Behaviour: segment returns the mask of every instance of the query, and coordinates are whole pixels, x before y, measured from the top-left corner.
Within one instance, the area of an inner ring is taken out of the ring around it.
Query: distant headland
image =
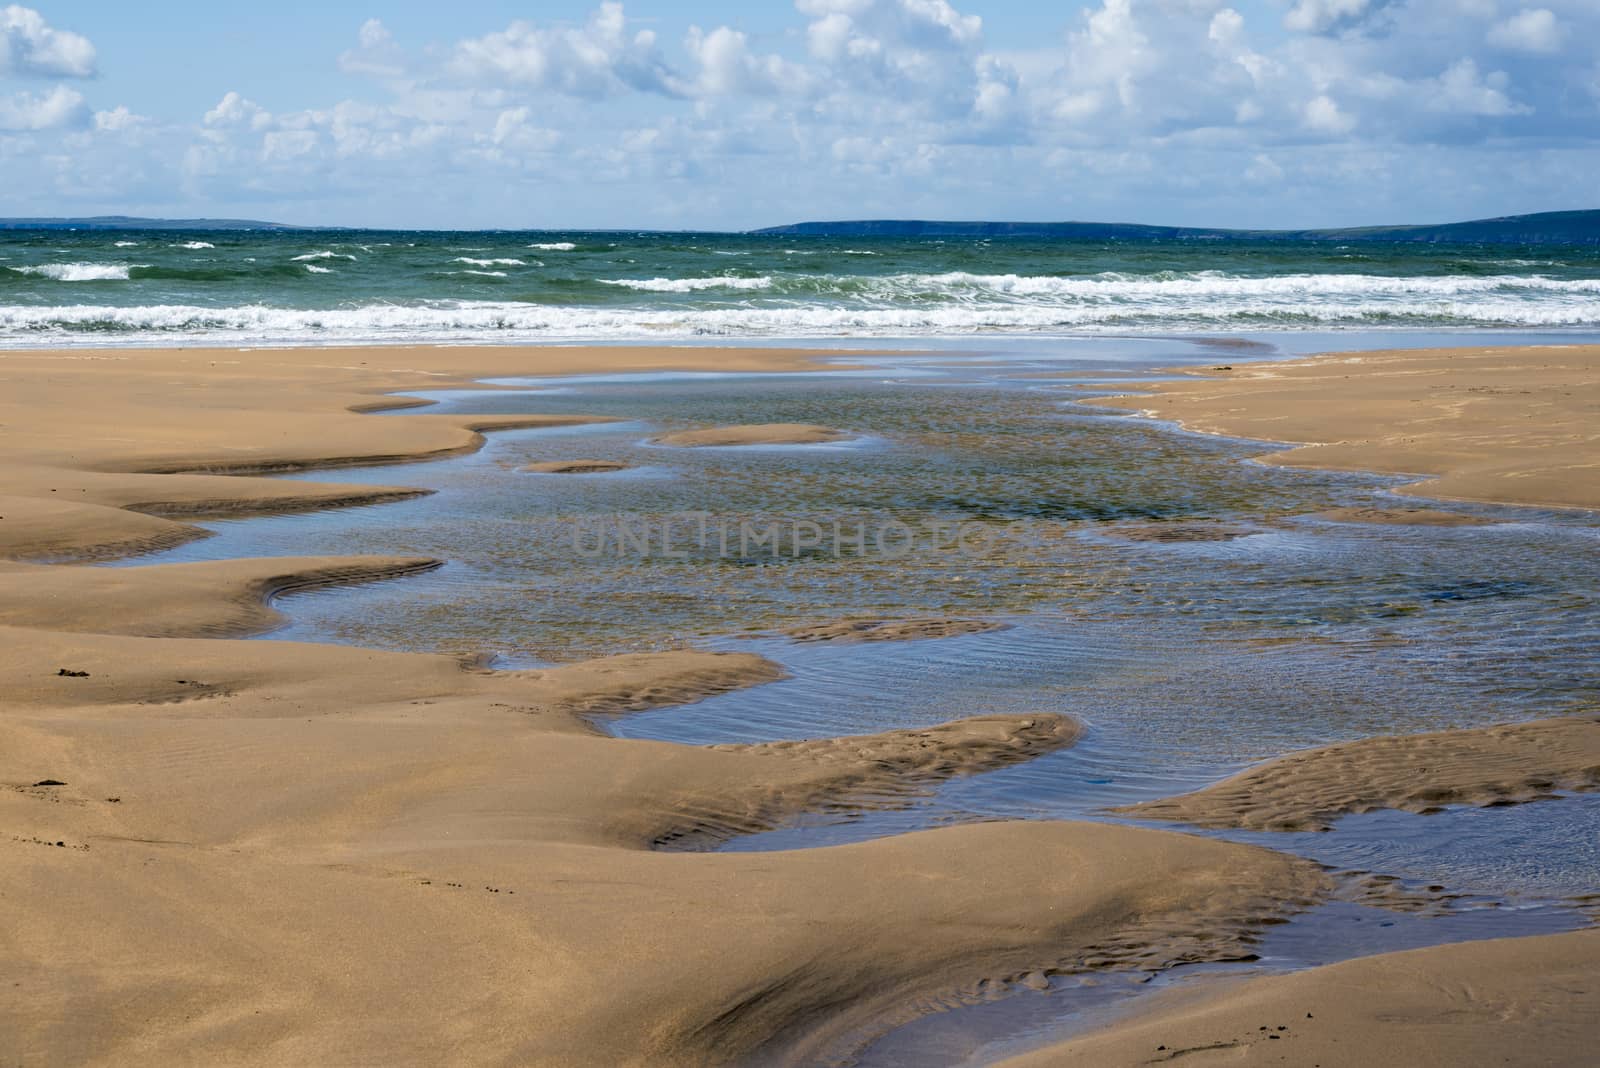
[[[1062,240],[1302,241],[1530,244],[1600,244],[1600,209],[1519,215],[1437,225],[1404,225],[1325,229],[1265,230],[1159,226],[1126,223],[869,220],[800,223],[751,231],[760,235],[838,237],[943,238],[1004,237]]]
[[[305,228],[287,224],[254,220],[197,218],[193,219],[164,219],[114,215],[108,216],[73,217],[0,218],[0,230],[211,230],[296,230]]]

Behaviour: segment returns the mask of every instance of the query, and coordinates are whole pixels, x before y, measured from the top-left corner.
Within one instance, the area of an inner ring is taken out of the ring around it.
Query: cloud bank
[[[610,0],[575,22],[516,21],[449,40],[402,44],[378,17],[355,26],[326,62],[352,84],[348,98],[286,111],[233,93],[196,103],[188,119],[143,120],[137,100],[95,102],[65,82],[95,77],[97,50],[86,36],[53,28],[39,12],[15,5],[0,11],[0,76],[35,83],[0,97],[0,155],[30,189],[107,205],[120,185],[124,202],[270,207],[299,221],[448,225],[746,226],[812,216],[1123,217],[1172,222],[1325,224],[1592,205],[1600,151],[1600,53],[1600,8],[1590,0],[1552,0],[1535,7],[1504,0],[1101,0],[1064,12],[1057,33],[1024,49],[993,47],[981,2],[962,9],[945,0],[797,0],[784,31],[757,35],[728,25],[641,25]]]

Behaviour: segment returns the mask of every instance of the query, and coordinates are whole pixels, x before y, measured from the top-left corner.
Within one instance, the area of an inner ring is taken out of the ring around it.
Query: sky
[[[1600,0],[928,0],[489,2],[283,0],[254,5],[192,0],[34,2],[0,7],[0,216],[120,214],[259,218],[300,224],[418,228],[744,229],[810,219],[905,218],[1116,221],[1251,227],[1303,227],[1440,221],[1600,206]]]

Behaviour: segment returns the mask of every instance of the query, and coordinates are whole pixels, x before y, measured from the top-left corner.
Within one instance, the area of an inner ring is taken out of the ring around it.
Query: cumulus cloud
[[[692,83],[681,87],[686,94],[697,96],[721,96],[737,94],[805,93],[813,82],[804,68],[774,53],[759,55],[752,52],[745,33],[725,27],[718,27],[708,32],[692,26],[685,39],[685,47],[698,69],[698,75]]]
[[[1335,101],[1326,95],[1319,95],[1308,102],[1303,110],[1306,128],[1319,133],[1338,135],[1349,133],[1356,126],[1356,120],[1343,112]]]
[[[96,50],[88,39],[76,33],[51,28],[40,13],[32,9],[13,4],[0,9],[0,76],[90,78],[96,74]]]
[[[949,116],[970,113],[983,90],[979,83],[982,25],[980,16],[963,14],[944,0],[796,0],[795,9],[811,18],[805,35],[810,57],[823,65],[832,84],[872,93],[903,106]]]
[[[0,100],[0,152],[8,178],[27,173],[23,160],[104,151],[89,171],[140,170],[148,188],[182,187],[211,201],[345,196],[354,211],[381,194],[484,211],[519,180],[538,180],[539,197],[508,200],[514,205],[612,204],[606,223],[729,223],[840,210],[932,214],[990,203],[1019,215],[1095,208],[1086,186],[1121,191],[1140,205],[1246,189],[1307,198],[1310,211],[1334,188],[1411,191],[1408,160],[1428,154],[1444,175],[1493,166],[1479,191],[1512,182],[1508,148],[1530,161],[1514,180],[1529,188],[1593,189],[1579,153],[1600,154],[1600,62],[1573,42],[1600,39],[1600,7],[1586,0],[1088,0],[1064,8],[1058,28],[1020,48],[995,48],[982,0],[795,0],[786,25],[756,28],[631,18],[620,2],[603,2],[575,21],[529,20],[475,27],[468,36],[403,46],[378,19],[352,25],[353,45],[335,59],[340,72],[379,83],[296,111],[264,93],[194,102],[186,121],[146,121],[132,111],[47,85]],[[92,45],[76,51],[27,8],[3,13],[5,71],[60,79],[94,72]]]
[[[248,127],[260,130],[270,127],[273,116],[258,105],[233,91],[226,93],[216,106],[206,112],[203,117],[203,125],[214,128]]]
[[[1434,110],[1469,116],[1501,117],[1528,113],[1532,109],[1512,101],[1507,95],[1509,77],[1503,70],[1480,74],[1477,64],[1470,58],[1462,58],[1444,71],[1431,87],[1425,105]]]
[[[113,109],[95,112],[93,118],[94,128],[99,131],[113,133],[136,129],[149,124],[150,120],[145,116],[135,114],[126,106],[120,105]]]
[[[0,98],[0,131],[39,131],[84,125],[90,116],[84,97],[80,93],[64,86],[57,86],[46,93],[23,92]]]
[[[1517,14],[1492,26],[1486,38],[1491,45],[1510,50],[1534,54],[1547,54],[1559,51],[1562,46],[1561,26],[1553,12],[1544,8],[1522,10]]]
[[[340,69],[348,73],[386,79],[394,79],[403,76],[406,71],[404,54],[380,19],[372,18],[363,23],[358,32],[358,47],[341,53],[338,61]]]
[[[1381,7],[1384,0],[1298,0],[1283,19],[1284,27],[1294,33],[1324,34],[1353,25],[1371,12]]]
[[[628,32],[622,3],[607,0],[582,27],[543,27],[519,19],[503,30],[457,44],[451,68],[465,80],[498,82],[526,89],[550,90],[578,97],[598,98],[629,89],[675,95],[676,78],[661,54],[653,31]]]

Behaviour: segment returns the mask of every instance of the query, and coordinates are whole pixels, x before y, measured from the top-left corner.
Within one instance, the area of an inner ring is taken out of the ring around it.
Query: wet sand
[[[1155,830],[1062,821],[957,826],[842,847],[756,855],[676,853],[661,847],[697,834],[747,833],[827,803],[869,804],[937,779],[1005,766],[1073,743],[1078,729],[1068,717],[987,716],[930,729],[796,744],[703,748],[605,737],[590,718],[676,704],[781,678],[781,667],[756,655],[688,650],[618,656],[536,671],[493,671],[473,659],[232,638],[275,624],[267,599],[284,590],[399,575],[434,565],[428,558],[301,558],[104,569],[20,561],[127,554],[201,535],[176,519],[390,500],[409,491],[265,480],[259,474],[460,454],[499,428],[574,424],[575,417],[370,415],[415,405],[386,391],[461,386],[480,376],[685,368],[798,370],[815,365],[812,354],[774,350],[421,348],[7,353],[0,360],[1,555],[6,557],[0,668],[8,705],[0,724],[0,892],[11,912],[0,936],[0,1030],[14,1059],[52,1063],[449,1061],[560,1064],[704,1064],[748,1056],[804,1062],[844,1033],[893,1020],[939,999],[1048,972],[1232,958],[1246,952],[1254,926],[1316,901],[1330,889],[1317,866],[1273,851]]]
[[[1366,739],[1288,754],[1196,792],[1118,809],[1129,815],[1212,828],[1236,827],[1281,831],[1325,830],[1339,816],[1388,808],[1428,814],[1448,805],[1497,805],[1555,799],[1558,791],[1600,790],[1600,720],[1599,716],[1563,718],[1485,728]]]
[[[1281,465],[1433,475],[1400,491],[1444,499],[1581,508],[1600,508],[1600,347],[1554,346],[1357,353],[1232,368],[1185,369],[1196,378],[1151,384],[1151,394],[1089,401],[1176,420],[1187,429],[1298,445],[1260,458]],[[1110,1026],[1005,1062],[1008,1068],[1080,1065],[1296,1063],[1342,1066],[1384,1062],[1423,1065],[1530,1063],[1573,1066],[1592,1063],[1600,1010],[1600,933],[1582,933],[1477,942],[1365,957],[1299,972],[1166,994]],[[1449,805],[1495,805],[1557,799],[1560,791],[1600,789],[1600,718],[1574,717],[1480,729],[1372,738],[1284,755],[1200,791],[1120,809],[1127,815],[1203,827],[1293,831],[1325,829],[1341,815],[1391,808],[1431,814]],[[1332,521],[1444,527],[1485,522],[1439,509],[1334,509],[1317,516]]]
[[[204,535],[182,519],[391,501],[413,491],[260,478],[266,473],[454,455],[477,448],[487,430],[584,422],[574,415],[431,416],[390,390],[461,387],[479,377],[684,368],[803,370],[815,354],[777,350],[421,348],[10,353],[0,356],[0,674],[8,704],[0,725],[0,893],[13,913],[0,935],[0,1031],[15,1059],[50,1063],[452,1061],[558,1064],[704,1064],[741,1058],[806,1064],[847,1036],[957,1000],[1063,973],[1245,957],[1257,928],[1333,892],[1318,866],[1268,849],[1131,826],[1041,821],[969,824],[837,847],[759,854],[687,854],[678,845],[754,832],[826,806],[890,804],[934,781],[1013,765],[1075,744],[1081,728],[1070,716],[982,716],[921,730],[755,745],[697,747],[605,737],[592,717],[671,706],[782,678],[782,668],[758,655],[687,650],[617,656],[535,671],[494,671],[471,659],[232,639],[274,626],[271,597],[291,589],[397,577],[436,565],[422,557],[310,557],[103,569],[37,560],[108,558]],[[1596,349],[1381,354],[1242,369],[1229,380],[1185,382],[1133,402],[1212,430],[1329,443],[1274,456],[1276,462],[1439,473],[1429,493],[1577,506],[1599,500],[1592,460]],[[1567,1064],[1593,1049],[1598,940],[1587,933],[1390,954],[1214,990],[1182,1009],[1153,1005],[1108,1031],[1034,1055],[1036,1063],[1115,1064],[1310,1053],[1318,1064],[1362,1063],[1424,1041],[1448,1064],[1506,1055]],[[1373,740],[1292,755],[1141,814],[1217,826],[1307,826],[1364,808],[1529,798],[1594,783],[1594,720],[1567,719],[1480,731]],[[1317,996],[1304,1030],[1282,1015]]]
[[[1331,1068],[1386,1064],[1433,1068],[1505,1064],[1581,1068],[1594,1063],[1595,1019],[1600,1016],[1600,984],[1595,977],[1595,962],[1600,953],[1600,930],[1567,934],[1474,942],[1366,957],[1296,973],[1173,993],[1142,1006],[1138,1017],[1050,1048],[1002,1062],[1004,1068],[1040,1068],[1178,1063],[1186,1065],[1314,1065]]]
[[[823,444],[839,441],[850,436],[844,431],[819,425],[790,423],[727,426],[674,432],[654,438],[657,444],[681,447]]]
[[[541,461],[525,465],[519,470],[532,473],[559,474],[583,474],[608,473],[627,469],[627,465],[618,461],[595,459],[576,459],[572,460]]]
[[[1293,466],[1431,476],[1400,491],[1435,498],[1542,506],[1600,508],[1600,425],[1595,402],[1600,390],[1600,346],[1561,345],[1405,350],[1327,355],[1304,360],[1243,364],[1235,368],[1188,368],[1191,379],[1148,384],[1149,395],[1100,399],[1088,403],[1145,410],[1198,431],[1295,444],[1296,448],[1262,457],[1264,462]]]

